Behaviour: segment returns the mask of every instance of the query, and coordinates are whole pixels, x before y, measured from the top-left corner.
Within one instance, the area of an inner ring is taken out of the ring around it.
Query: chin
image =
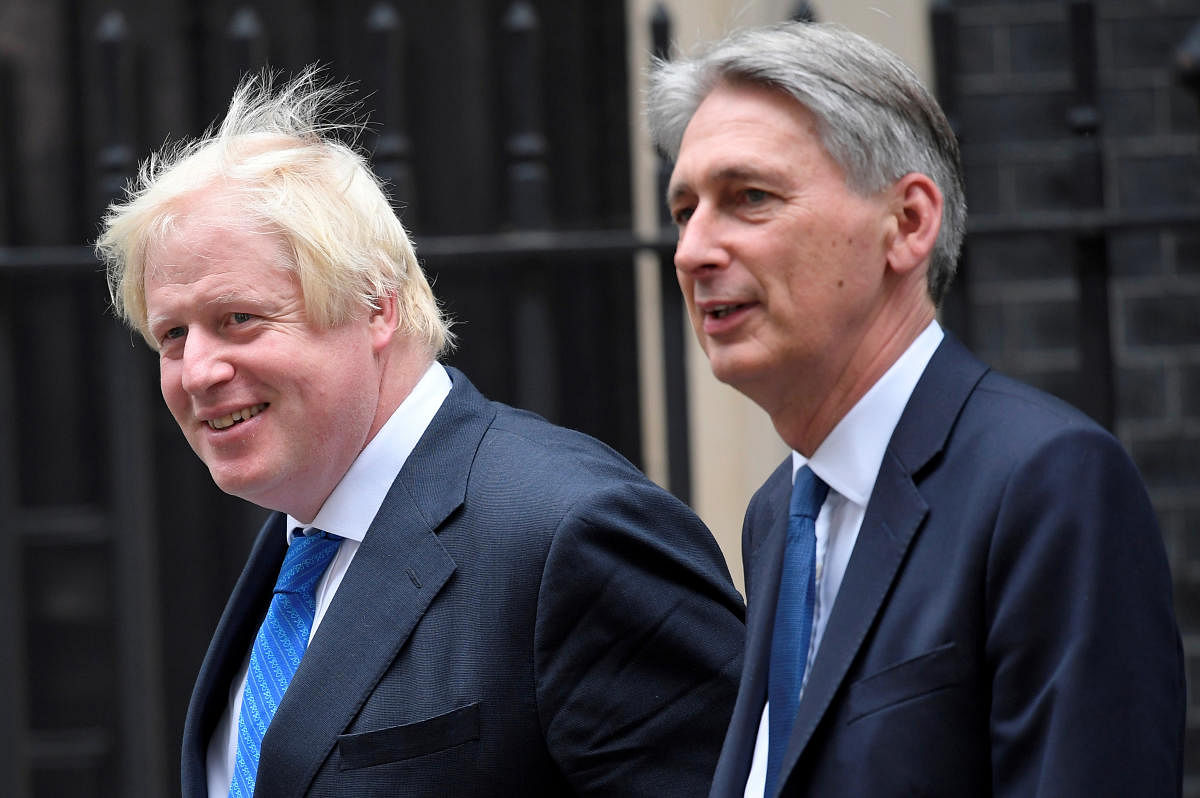
[[[755,370],[750,363],[729,353],[715,352],[709,359],[711,370],[716,379],[735,388],[750,378]]]
[[[240,472],[234,472],[215,466],[209,466],[210,475],[217,487],[225,493],[250,502],[264,506],[257,498],[263,493],[262,479]]]

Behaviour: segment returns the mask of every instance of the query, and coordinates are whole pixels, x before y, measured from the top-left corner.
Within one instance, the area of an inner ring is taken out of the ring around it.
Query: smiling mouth
[[[709,315],[717,319],[723,318],[738,310],[747,306],[747,302],[740,304],[734,304],[720,305],[713,308],[708,311]]]
[[[237,424],[254,417],[260,413],[268,407],[268,403],[260,403],[233,412],[224,416],[206,421],[207,425],[212,429],[218,431],[227,429]]]

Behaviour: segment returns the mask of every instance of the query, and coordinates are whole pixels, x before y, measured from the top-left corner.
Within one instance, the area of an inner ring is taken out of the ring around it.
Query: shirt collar
[[[797,452],[792,452],[793,482],[797,471],[806,464],[832,489],[855,504],[865,506],[873,489],[889,441],[919,379],[944,336],[944,332],[936,321],[932,321],[888,370],[838,423],[809,459]]]
[[[287,517],[287,536],[290,545],[293,530],[299,527],[315,527],[348,539],[362,541],[397,475],[448,394],[452,385],[449,375],[441,364],[434,362],[381,428],[357,457],[319,511],[311,524],[303,524],[291,516]]]

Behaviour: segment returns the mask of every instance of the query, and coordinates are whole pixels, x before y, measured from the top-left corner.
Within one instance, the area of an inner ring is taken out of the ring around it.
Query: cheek
[[[696,309],[690,291],[686,291],[684,294],[685,307],[688,314],[688,320],[695,334],[699,337],[702,347],[704,343],[703,328],[703,314]]]
[[[692,297],[692,285],[693,281],[691,277],[682,270],[675,268],[676,278],[679,289],[690,310]]]
[[[169,407],[173,409],[183,392],[178,367],[168,361],[161,361],[160,366],[160,390],[164,400]]]
[[[190,399],[182,384],[182,366],[176,361],[165,361],[160,364],[160,391],[166,406],[181,427],[185,427],[185,420],[190,413]]]

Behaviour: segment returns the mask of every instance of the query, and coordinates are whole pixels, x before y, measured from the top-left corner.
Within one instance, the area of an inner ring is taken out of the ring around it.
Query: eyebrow
[[[225,291],[203,301],[202,308],[206,310],[212,308],[235,304],[249,303],[254,300],[248,300],[243,292],[237,291]],[[153,329],[155,325],[165,323],[170,319],[172,314],[161,314],[147,315],[146,324],[147,329]]]
[[[717,169],[709,174],[707,178],[708,182],[722,183],[746,181],[764,181],[774,184],[779,184],[782,180],[777,170],[752,167],[741,165],[729,165]],[[683,181],[668,187],[666,199],[668,205],[683,195],[695,192],[688,182]]]
[[[151,315],[148,312],[145,322],[145,327],[147,331],[151,331],[155,329],[156,326],[165,323],[168,317],[161,314]]]
[[[205,308],[226,305],[233,303],[246,302],[247,300],[243,292],[235,291],[225,291],[206,300],[203,304]]]

